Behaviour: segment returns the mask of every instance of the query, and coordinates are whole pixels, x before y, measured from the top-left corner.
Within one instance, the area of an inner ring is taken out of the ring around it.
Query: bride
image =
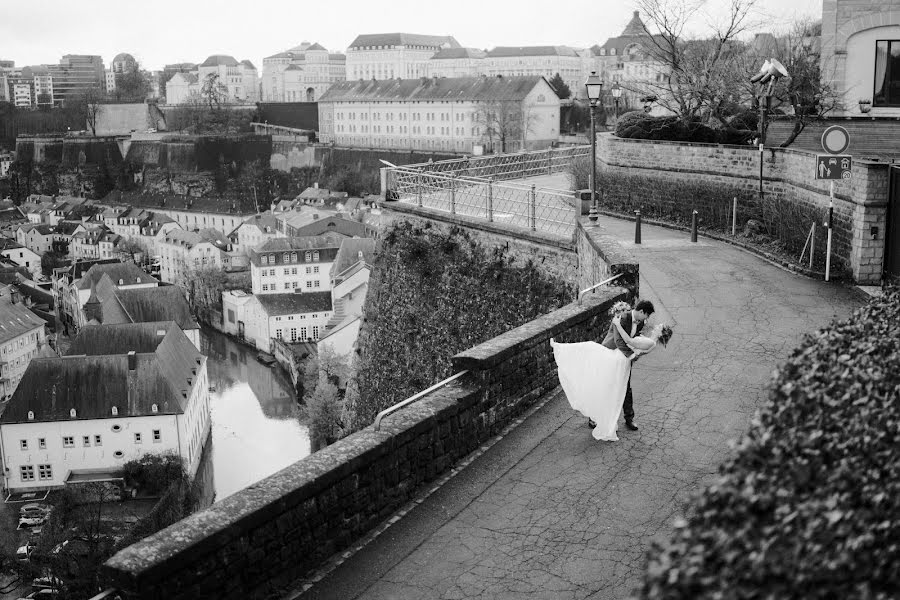
[[[598,440],[619,441],[616,434],[618,421],[621,413],[633,360],[652,351],[659,342],[665,346],[672,334],[672,329],[663,324],[656,325],[649,336],[636,335],[632,337],[622,328],[618,314],[612,322],[621,337],[634,352],[630,358],[618,349],[610,349],[592,341],[573,343],[560,343],[550,340],[557,366],[560,382],[571,406],[596,423],[591,436]]]

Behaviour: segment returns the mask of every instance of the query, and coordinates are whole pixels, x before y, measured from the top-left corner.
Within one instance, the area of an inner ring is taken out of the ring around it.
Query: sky
[[[67,0],[33,0],[24,2],[5,2],[0,21],[0,59],[14,60],[17,67],[58,62],[64,54],[101,54],[107,69],[116,53],[126,52],[134,56],[146,70],[159,70],[167,63],[190,62],[200,63],[211,54],[230,54],[238,60],[250,59],[261,71],[263,58],[307,41],[319,43],[333,52],[343,52],[358,34],[400,32],[454,36],[462,46],[487,49],[497,46],[552,45],[588,47],[621,33],[636,8],[630,0],[572,0],[557,3],[540,0],[458,0],[436,3],[423,0],[342,0],[332,3],[275,0],[253,0],[239,3],[186,0],[157,0],[147,3],[124,0],[90,0],[86,3]],[[756,26],[752,31],[779,31],[798,16],[821,17],[822,0],[757,0]],[[730,0],[705,0],[707,19],[723,15]],[[692,25],[696,33],[704,32],[702,18]]]

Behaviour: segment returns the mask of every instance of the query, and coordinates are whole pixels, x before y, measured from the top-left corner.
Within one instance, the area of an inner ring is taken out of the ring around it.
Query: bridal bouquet
[[[628,303],[623,301],[619,301],[614,304],[609,311],[609,315],[614,317],[625,313],[633,309]]]

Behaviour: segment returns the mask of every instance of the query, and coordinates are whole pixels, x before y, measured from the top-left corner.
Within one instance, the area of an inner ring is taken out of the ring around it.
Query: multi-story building
[[[319,103],[320,141],[340,146],[410,150],[437,150],[457,152],[473,152],[476,146],[499,152],[549,147],[559,136],[559,96],[542,76],[501,77],[429,78],[379,81],[367,80],[334,84]]]
[[[429,61],[436,52],[448,48],[461,48],[460,44],[451,36],[439,36],[403,33],[389,33],[385,34],[360,34],[347,49],[346,57],[346,77],[348,81],[363,79],[373,79],[381,80],[397,78],[408,79],[428,76]]]
[[[485,73],[485,60],[487,53],[481,50],[470,48],[445,48],[434,54],[428,62],[428,77],[472,77],[479,76]]]
[[[166,103],[172,105],[185,104],[191,101],[199,101],[200,89],[199,79],[197,73],[184,73],[178,72],[168,79],[165,85],[166,95]]]
[[[23,107],[29,106],[42,107],[48,107],[54,105],[54,97],[53,78],[47,66],[40,65],[23,67],[20,72],[8,78],[16,105]],[[25,92],[26,85],[29,91],[27,99]]]
[[[333,82],[346,80],[346,55],[330,52],[319,44],[304,42],[298,46],[263,59],[262,98],[263,102],[314,102],[324,94]]]
[[[84,306],[90,298],[93,289],[104,275],[108,275],[117,287],[127,289],[138,289],[159,286],[159,281],[139,268],[134,264],[100,259],[96,260],[75,261],[71,267],[54,271],[54,283],[52,287],[59,316],[64,325],[78,328],[83,327],[86,322],[83,311]],[[82,268],[91,265],[86,269]]]
[[[277,218],[271,213],[267,212],[250,217],[233,230],[229,235],[235,251],[243,253],[249,257],[250,250],[262,244],[267,240],[278,237],[284,237],[283,233],[277,229]]]
[[[35,252],[16,241],[10,238],[0,237],[0,255],[17,265],[26,268],[35,277],[41,273],[41,255]]]
[[[122,465],[147,453],[173,452],[182,458],[188,474],[195,474],[210,430],[209,389],[206,359],[174,323],[147,323],[87,327],[73,343],[68,356],[33,360],[0,418],[4,487],[13,493],[58,488],[75,479],[82,481],[106,481],[119,475]]]
[[[18,108],[32,107],[32,87],[27,83],[14,83],[11,85],[12,89],[13,104]]]
[[[62,104],[68,99],[73,99],[85,93],[90,89],[103,90],[105,86],[105,70],[101,56],[91,55],[64,55],[58,65],[46,65],[53,80],[53,104]]]
[[[211,75],[218,75],[218,84],[220,85],[224,96],[222,100],[227,103],[250,104],[259,101],[259,81],[257,69],[249,60],[237,61],[234,57],[227,55],[212,55],[199,65],[197,72],[201,91],[207,78]]]
[[[37,356],[46,342],[45,322],[24,306],[21,295],[15,286],[2,286],[0,290],[0,398],[7,401],[16,389],[31,360]]]
[[[104,74],[105,76],[105,85],[104,90],[108,93],[114,92],[116,88],[116,74],[111,70],[106,70]]]
[[[367,293],[369,277],[374,263],[375,240],[371,238],[351,238],[343,240],[331,272],[333,316],[326,326],[323,334],[318,341],[319,350],[326,347],[338,355],[349,355],[356,346],[362,315],[362,311]]]
[[[532,46],[530,47],[497,47],[487,52],[484,62],[484,74],[491,76],[542,76],[549,81],[558,73],[571,91],[583,86],[582,69],[582,59],[573,48],[565,46]]]
[[[343,236],[332,234],[327,234],[322,236],[270,239],[250,251],[251,279],[252,290],[255,295],[328,291],[330,287],[330,271],[339,250]]]
[[[160,259],[160,277],[164,282],[186,285],[194,271],[207,268],[225,269],[231,266],[231,243],[221,232],[209,228],[196,231],[187,231],[180,229],[170,229],[157,243]]]
[[[223,292],[224,330],[252,343],[258,349],[267,352],[272,352],[272,338],[288,342],[315,341],[323,334],[326,326],[333,316],[331,293],[327,291],[321,292],[288,293],[249,295],[241,290]]]

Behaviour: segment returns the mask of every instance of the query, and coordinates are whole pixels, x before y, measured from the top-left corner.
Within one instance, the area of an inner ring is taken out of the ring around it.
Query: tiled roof
[[[10,223],[22,220],[26,218],[22,211],[17,207],[13,206],[13,207],[4,208],[0,208],[0,222],[6,222]]]
[[[18,248],[22,248],[23,246],[13,239],[1,236],[0,237],[0,250],[5,250]]]
[[[77,228],[81,225],[81,221],[67,221],[63,220],[65,221],[61,221],[55,226],[54,233],[58,235],[72,235]]]
[[[294,234],[298,236],[313,236],[331,233],[336,233],[343,236],[354,237],[363,237],[367,234],[365,225],[354,220],[345,218],[340,215],[327,216],[314,220],[306,225],[295,228]],[[342,244],[348,240],[344,239]]]
[[[522,46],[518,47],[497,47],[487,52],[487,58],[513,57],[522,56],[556,56],[577,57],[575,50],[566,46]]]
[[[232,214],[243,214],[250,215],[256,212],[252,196],[241,201],[224,198],[183,196],[179,195],[162,193],[128,191],[124,192],[116,190],[109,193],[103,200],[107,203],[132,205],[142,207],[151,211],[155,208],[201,213]]]
[[[267,226],[269,229],[268,233],[275,233],[277,230],[277,218],[269,212],[255,215],[244,221],[235,229],[238,229],[244,225],[255,225],[263,232],[267,232],[266,230]]]
[[[53,234],[54,230],[53,226],[46,224],[37,224],[34,228],[37,232],[44,236],[51,235]]]
[[[195,84],[199,82],[199,78],[198,74],[194,73],[175,73],[170,80],[170,82],[177,77],[181,78],[187,85]]]
[[[104,301],[102,307],[103,324],[123,322],[117,312],[110,311],[110,320],[107,319],[107,305],[115,302],[123,310],[128,322],[139,323],[161,321],[175,321],[182,330],[198,329],[199,325],[192,315],[189,305],[180,286],[160,286],[159,287],[139,289],[116,289],[113,294],[114,298],[110,298]]]
[[[257,253],[278,252],[282,252],[286,250],[310,250],[330,248],[338,249],[344,236],[332,234],[325,234],[316,236],[288,237],[284,238],[280,237],[267,240],[256,249]]]
[[[472,48],[446,48],[439,51],[431,57],[431,60],[457,59],[468,58],[480,59],[486,57],[486,53],[484,51]]]
[[[135,370],[129,370],[127,354],[109,354],[123,345],[103,331],[92,330],[89,335],[97,337],[93,346],[83,345],[88,355],[32,360],[0,419],[0,423],[14,423],[29,422],[28,411],[34,411],[34,422],[45,422],[128,417],[153,415],[152,404],[158,405],[158,414],[182,414],[186,409],[192,388],[198,384],[196,374],[204,359],[185,335],[171,327],[154,351],[135,353]],[[119,415],[113,416],[110,409],[117,407]],[[69,415],[72,408],[77,412],[74,419]],[[145,328],[144,324],[130,327]]]
[[[139,353],[150,353],[155,352],[167,333],[173,329],[178,331],[177,325],[171,321],[152,322],[90,325],[83,328],[72,342],[66,354],[67,356],[84,355],[110,355],[127,354],[130,350]]]
[[[209,67],[222,65],[229,66],[237,66],[238,62],[235,58],[229,55],[211,55],[199,66],[204,67]]]
[[[632,18],[627,25],[620,36],[608,38],[606,42],[601,46],[597,47],[592,47],[592,52],[596,55],[600,55],[598,50],[603,49],[606,55],[611,55],[611,50],[615,49],[616,55],[620,55],[624,54],[628,46],[636,43],[641,45],[647,47],[649,43],[647,39],[649,35],[645,29],[643,22],[640,18],[638,11],[634,11]]]
[[[256,68],[250,60],[245,59],[240,62],[240,64],[251,69],[256,70]]]
[[[305,189],[299,194],[298,198],[305,199],[311,199],[328,198],[331,194],[330,190],[323,188],[314,187],[310,186]]]
[[[110,279],[117,285],[132,285],[154,283],[158,283],[157,279],[143,271],[133,263],[117,262],[113,262],[108,264],[96,264],[90,267],[78,283],[78,288],[82,290],[90,289],[92,284],[96,285],[104,274],[109,275]],[[119,284],[120,279],[123,283]]]
[[[14,304],[12,300],[12,292],[16,289],[10,286],[0,288],[0,345],[5,343],[39,327],[46,323],[25,307],[21,300]]]
[[[307,50],[305,51],[325,51],[327,52],[326,48],[325,48],[318,43],[314,43],[305,49]]]
[[[375,46],[419,46],[439,48],[446,44],[449,47],[459,48],[460,44],[451,36],[440,36],[404,33],[383,33],[379,34],[366,34],[358,35],[349,47],[350,49]]]
[[[369,80],[338,82],[333,84],[320,99],[319,102],[340,101],[492,101],[517,101],[523,99],[544,79],[540,76],[426,78],[406,80]]]
[[[266,294],[259,294],[255,296],[268,316],[277,316],[293,314],[303,314],[332,311],[331,292],[312,292],[310,293]]]
[[[371,266],[374,262],[375,240],[371,238],[350,238],[343,241],[336,257],[333,269],[333,275],[336,277],[340,275],[345,271],[362,260]],[[362,258],[359,257],[362,252]]]

